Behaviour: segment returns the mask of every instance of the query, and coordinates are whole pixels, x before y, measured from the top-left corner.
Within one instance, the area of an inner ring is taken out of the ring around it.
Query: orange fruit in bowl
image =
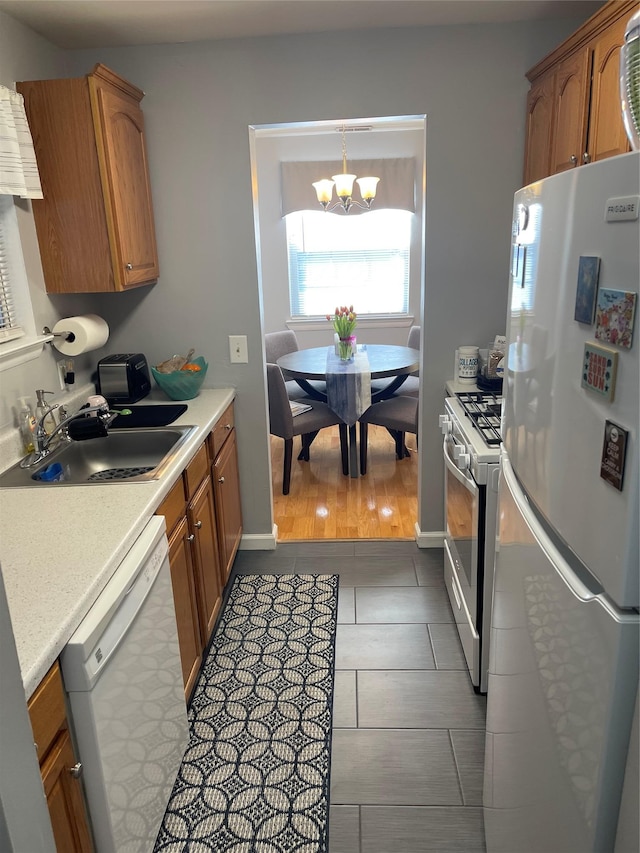
[[[180,369],[183,371],[198,372],[202,369],[201,368],[198,364],[192,363],[187,363]]]

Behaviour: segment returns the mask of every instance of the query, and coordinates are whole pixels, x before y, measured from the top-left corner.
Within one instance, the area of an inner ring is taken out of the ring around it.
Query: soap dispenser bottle
[[[19,427],[25,453],[32,453],[35,449],[34,439],[36,427],[36,420],[32,411],[30,401],[26,398],[22,396],[19,400],[20,409],[19,416]]]
[[[37,399],[35,415],[36,424],[42,422],[42,427],[47,435],[51,434],[56,427],[56,423],[55,418],[52,412],[47,413],[49,406],[45,399],[45,394],[52,394],[55,392],[46,391],[39,388],[36,392]]]

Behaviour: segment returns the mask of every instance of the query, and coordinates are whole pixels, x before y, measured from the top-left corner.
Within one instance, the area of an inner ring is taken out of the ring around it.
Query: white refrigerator
[[[508,348],[505,371],[498,537],[490,641],[484,793],[485,828],[488,853],[591,853],[614,850],[623,785],[637,786],[627,769],[631,728],[638,691],[639,647],[639,499],[640,315],[640,220],[640,154],[634,152],[568,171],[523,188],[515,194],[507,326]]]

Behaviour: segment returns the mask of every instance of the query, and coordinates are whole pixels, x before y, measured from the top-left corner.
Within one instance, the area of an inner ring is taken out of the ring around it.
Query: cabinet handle
[[[187,538],[187,541],[192,542],[195,540],[195,536],[194,534],[190,534]]]
[[[576,155],[571,155],[569,159],[572,165],[576,166],[578,161]]]
[[[127,263],[126,265],[126,269],[130,271],[131,270],[133,270],[133,264],[131,263]]]
[[[69,768],[69,772],[72,777],[77,779],[81,777],[83,772],[83,766],[81,762],[77,762],[75,765]]]
[[[218,478],[218,482],[221,484],[224,484],[225,480],[224,476],[222,476]]]
[[[232,428],[232,424],[226,424],[224,428],[228,431],[230,431]]]
[[[194,527],[198,529],[200,529],[202,526],[202,521],[199,520],[194,523]]]
[[[588,152],[584,152],[582,156],[582,160],[583,164],[587,164],[591,162],[591,157],[589,153]]]

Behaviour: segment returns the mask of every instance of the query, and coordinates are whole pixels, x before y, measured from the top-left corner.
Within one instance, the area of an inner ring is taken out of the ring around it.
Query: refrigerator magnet
[[[600,288],[597,301],[595,338],[604,342],[628,349],[632,346],[633,336],[633,328],[637,296],[635,292],[624,291],[605,288]]]
[[[600,477],[622,492],[626,452],[628,435],[628,431],[608,419],[605,423],[605,430],[602,454]]]
[[[584,348],[581,386],[595,392],[608,402],[612,402],[614,397],[618,357],[618,352],[596,343],[586,342]]]
[[[578,275],[575,304],[574,319],[583,324],[592,325],[595,319],[596,297],[598,286],[600,263],[600,258],[593,256],[580,256],[579,261]]]

